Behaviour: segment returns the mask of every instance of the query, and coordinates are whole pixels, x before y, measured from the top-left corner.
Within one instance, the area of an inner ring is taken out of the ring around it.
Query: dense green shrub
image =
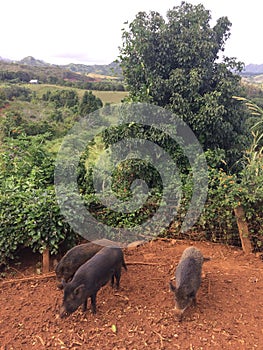
[[[81,116],[85,116],[97,110],[103,106],[103,104],[100,98],[96,97],[91,91],[85,91],[79,106],[79,112]]]
[[[7,101],[8,100],[10,101],[16,98],[21,100],[24,101],[31,101],[32,95],[32,91],[29,89],[23,86],[17,85],[9,85],[5,87],[0,89],[0,93],[3,97],[4,95]]]
[[[64,222],[60,213],[60,209],[56,201],[56,197],[53,186],[37,189],[31,188],[29,183],[20,184],[20,187],[12,188],[9,182],[9,190],[1,190],[0,199],[1,224],[0,233],[0,265],[15,257],[20,248],[29,247],[34,251],[42,252],[46,248],[50,249],[51,254],[57,253],[61,243],[67,240],[69,244],[73,244],[76,238],[68,224]]]
[[[9,111],[4,114],[2,121],[2,128],[3,132],[6,137],[16,138],[22,135],[31,136],[35,135],[45,134],[49,133],[49,138],[56,133],[55,126],[45,120],[37,121],[31,121],[25,118],[20,112]]]
[[[53,102],[56,108],[65,107],[71,108],[79,104],[77,92],[73,90],[58,90],[54,91],[48,90],[44,95],[43,93],[42,99],[45,101]]]
[[[59,248],[59,244],[65,241],[72,244],[77,237],[68,224],[64,221],[57,203],[55,191],[53,183],[54,161],[52,155],[48,153],[45,147],[45,136],[29,137],[23,136],[16,139],[11,139],[5,143],[3,151],[0,158],[0,214],[1,218],[0,237],[0,264],[5,263],[14,257],[21,247],[29,247],[36,251],[42,252],[46,247],[50,249],[51,254],[57,253]]]

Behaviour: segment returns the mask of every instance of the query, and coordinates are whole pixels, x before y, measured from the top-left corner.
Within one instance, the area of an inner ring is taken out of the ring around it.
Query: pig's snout
[[[174,311],[175,315],[177,318],[179,322],[181,322],[183,317],[184,312],[186,308],[182,309],[177,309],[179,308],[174,307]]]
[[[58,282],[57,284],[57,288],[61,290],[62,290],[64,286],[63,285],[63,284]]]
[[[59,314],[60,316],[60,318],[65,318],[69,316],[69,314],[66,310],[64,306],[61,306]]]

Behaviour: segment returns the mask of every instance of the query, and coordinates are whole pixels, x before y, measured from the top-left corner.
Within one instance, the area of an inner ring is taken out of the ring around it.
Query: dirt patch
[[[128,265],[128,272],[123,271],[120,290],[114,291],[109,284],[100,290],[97,297],[97,313],[94,317],[89,310],[84,315],[80,309],[66,319],[60,319],[58,313],[62,298],[62,291],[57,289],[55,277],[19,281],[9,283],[14,277],[8,276],[0,282],[0,350],[39,349],[101,349],[105,350],[176,349],[263,349],[263,262],[253,255],[245,256],[240,249],[203,242],[157,240],[125,252],[125,258]],[[211,257],[211,261],[204,263],[202,283],[197,296],[197,306],[191,306],[186,312],[182,323],[178,322],[173,309],[173,297],[168,285],[173,275],[182,252],[188,245],[193,245],[202,250],[204,256]],[[32,277],[40,277],[33,274],[34,266],[28,270],[16,271],[16,277],[20,278],[29,271]]]

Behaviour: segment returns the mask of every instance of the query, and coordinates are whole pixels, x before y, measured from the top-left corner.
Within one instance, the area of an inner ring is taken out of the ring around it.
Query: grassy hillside
[[[260,75],[244,75],[242,78],[244,81],[255,84],[261,85],[262,88],[263,86],[263,74],[258,74]]]
[[[30,89],[36,93],[39,98],[49,90],[66,90],[64,89],[72,90],[76,91],[79,97],[82,98],[83,94],[84,94],[85,90],[76,88],[62,86],[58,85],[48,84],[25,84],[24,86]],[[121,102],[128,94],[128,92],[124,91],[95,91],[97,90],[91,92],[95,95],[95,96],[100,98],[104,104],[108,103],[115,104],[121,103]]]
[[[72,126],[79,118],[80,114],[80,105],[83,95],[88,90],[49,84],[10,84],[1,82],[0,85],[0,141],[4,139],[6,136],[15,138],[23,134],[31,136],[41,134],[50,133],[49,138],[52,144],[51,147],[53,151],[56,151],[61,140]],[[119,104],[127,96],[127,92],[117,91],[92,91],[92,95],[94,95],[100,99],[104,106],[106,103],[113,104]],[[61,103],[59,96],[65,95],[65,90],[70,93],[74,92],[78,99],[71,105],[67,105],[68,99],[66,98],[66,104]],[[57,96],[58,100],[53,100],[45,97],[50,95]]]
[[[102,100],[104,104],[107,103],[117,104],[122,102],[122,101],[128,94],[127,92],[123,91],[93,91],[94,94]]]
[[[0,66],[1,80],[16,82],[28,82],[32,79],[37,79],[42,82],[50,82],[52,83],[69,81],[82,82],[89,82],[93,80],[93,79],[81,74],[75,73],[69,70],[64,69],[58,66],[53,65],[47,66],[33,66],[25,64],[12,63],[0,61]]]
[[[73,64],[65,65],[59,65],[49,64],[29,56],[20,61],[13,62],[2,60],[0,59],[0,80],[23,82],[28,82],[32,79],[37,79],[44,83],[53,83],[77,82],[81,83],[98,81],[115,80],[122,81],[122,73],[119,64],[115,63],[114,62],[108,65],[93,65],[93,66]]]

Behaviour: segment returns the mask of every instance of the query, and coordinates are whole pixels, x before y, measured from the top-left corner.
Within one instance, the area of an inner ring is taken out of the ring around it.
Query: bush
[[[43,94],[42,98],[44,101],[48,101],[53,102],[56,108],[66,107],[70,108],[76,106],[79,102],[77,93],[73,90],[58,90],[54,91],[48,90],[45,94]]]
[[[48,187],[45,189],[36,189],[28,187],[24,184],[23,186],[10,189],[5,191],[1,191],[0,198],[0,209],[2,221],[0,231],[0,265],[7,263],[8,259],[13,259],[20,248],[29,247],[34,251],[42,252],[45,248],[49,248],[51,254],[57,253],[60,244],[66,240],[72,245],[76,238],[68,224],[64,222],[60,213],[60,209],[56,201],[56,197],[53,186]]]
[[[71,245],[77,238],[77,236],[66,222],[64,222],[57,203],[55,191],[53,183],[54,165],[54,161],[52,155],[48,153],[45,147],[45,141],[44,136],[30,137],[23,136],[17,139],[11,139],[5,145],[5,149],[1,155],[0,162],[1,171],[0,176],[0,213],[1,217],[0,238],[0,264],[4,264],[10,259],[14,258],[19,249],[23,247],[29,247],[36,251],[42,252],[46,248],[50,249],[51,254],[57,253],[61,243],[66,241]]]

